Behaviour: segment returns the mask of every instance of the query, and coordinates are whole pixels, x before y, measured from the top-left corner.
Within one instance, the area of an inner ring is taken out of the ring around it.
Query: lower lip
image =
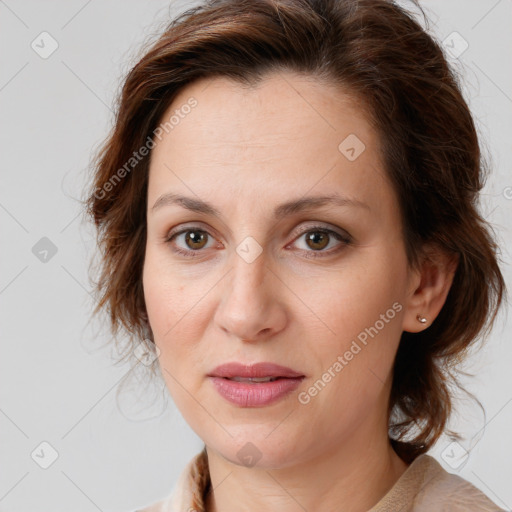
[[[220,395],[230,402],[242,407],[259,407],[268,405],[275,402],[294,390],[299,386],[304,377],[294,378],[282,378],[269,382],[252,383],[235,381],[220,377],[209,377],[212,381]]]

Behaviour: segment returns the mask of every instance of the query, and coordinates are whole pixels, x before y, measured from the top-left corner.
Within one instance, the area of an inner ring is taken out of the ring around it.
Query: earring
[[[417,320],[421,323],[425,324],[427,321],[428,320],[424,317],[422,317],[419,313],[417,316]]]

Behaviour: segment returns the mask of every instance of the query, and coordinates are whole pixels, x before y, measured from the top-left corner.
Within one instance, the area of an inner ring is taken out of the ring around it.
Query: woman
[[[225,0],[205,3],[177,18],[128,75],[123,88],[115,128],[99,155],[87,208],[98,229],[103,261],[97,288],[100,308],[108,307],[114,334],[124,328],[135,346],[146,339],[157,357],[154,363],[181,413],[206,447],[189,463],[169,497],[144,511],[316,510],[385,511],[502,510],[472,484],[445,471],[427,452],[444,431],[451,411],[450,371],[486,327],[491,327],[505,290],[490,229],[474,206],[483,183],[483,168],[473,118],[439,46],[406,11],[387,0]]]

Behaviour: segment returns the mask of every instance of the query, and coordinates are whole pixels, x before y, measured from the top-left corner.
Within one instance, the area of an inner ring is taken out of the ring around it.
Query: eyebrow
[[[356,199],[350,198],[337,194],[303,197],[280,204],[273,211],[274,220],[278,220],[283,217],[304,211],[308,211],[330,205],[359,207],[370,211],[370,207],[365,203]],[[220,218],[221,214],[214,206],[209,203],[202,200],[173,193],[167,193],[160,196],[150,210],[153,212],[165,206],[178,205],[188,210],[198,213],[214,216]]]

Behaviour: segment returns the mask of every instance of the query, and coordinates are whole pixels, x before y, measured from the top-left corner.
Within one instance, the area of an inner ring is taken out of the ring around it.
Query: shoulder
[[[176,494],[178,491],[178,486],[175,486],[170,494],[164,499],[160,501],[155,502],[143,508],[139,508],[133,512],[173,512],[177,510],[175,506]]]
[[[202,496],[205,485],[209,477],[206,455],[204,449],[190,460],[182,471],[178,479],[170,493],[165,499],[154,503],[144,508],[136,510],[135,512],[186,512],[194,510],[200,505],[202,505]]]
[[[505,512],[480,490],[468,481],[457,475],[447,472],[436,459],[424,453],[414,460],[391,489],[377,505],[370,512],[390,512],[399,509],[403,512],[454,512]]]
[[[427,461],[429,479],[425,486],[418,492],[414,500],[414,506],[413,511],[421,512],[429,510],[457,512],[461,512],[470,510],[476,512],[505,512],[500,508],[485,494],[470,482],[455,474],[450,473],[444,470],[440,464],[432,457],[425,455],[422,457],[428,457]]]

